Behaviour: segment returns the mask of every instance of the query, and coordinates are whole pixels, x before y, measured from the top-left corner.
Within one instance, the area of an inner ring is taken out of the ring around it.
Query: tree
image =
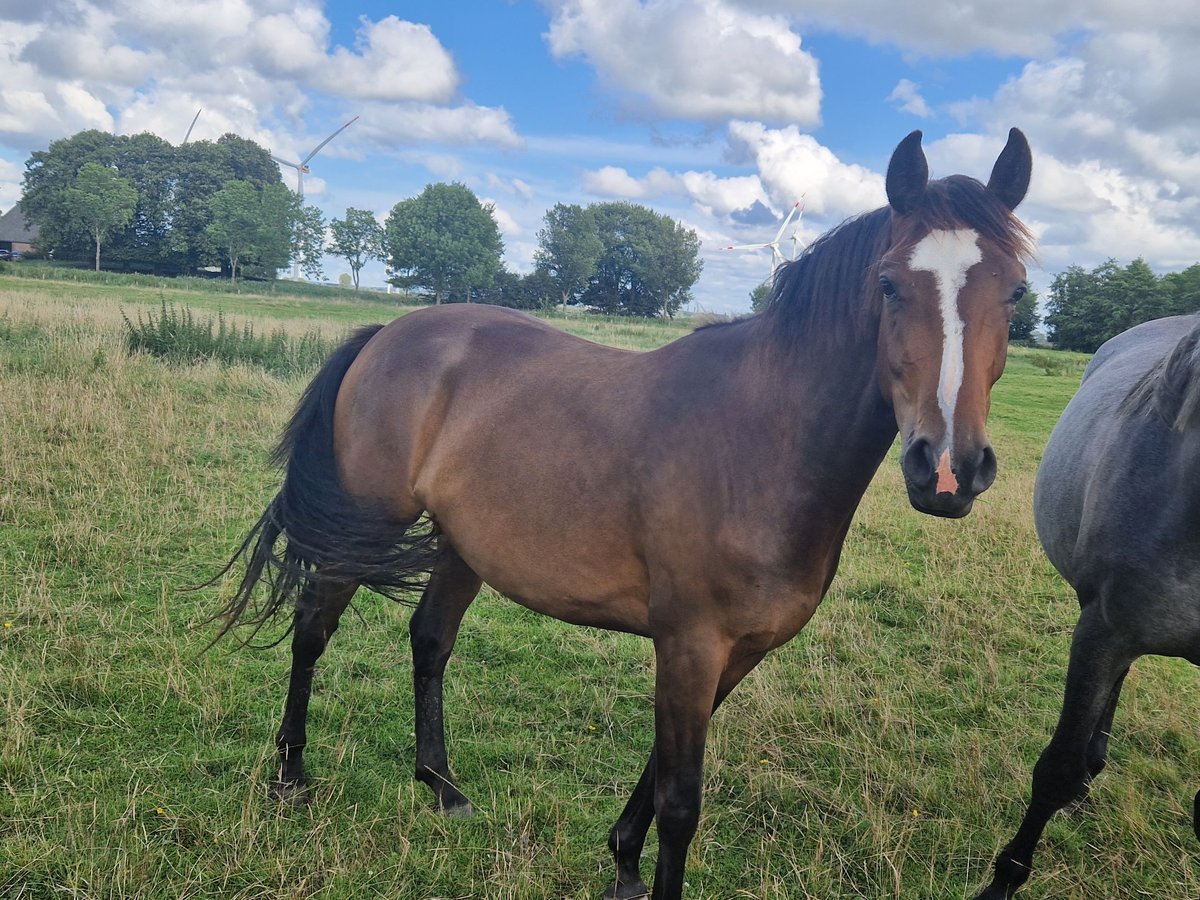
[[[1054,277],[1046,303],[1047,313],[1045,320],[1050,341],[1059,349],[1078,350],[1092,353],[1107,337],[1107,316],[1100,296],[1098,270],[1089,273],[1076,264]]]
[[[754,288],[750,293],[750,298],[752,311],[756,313],[765,310],[770,300],[772,289],[772,281],[768,278]]]
[[[1200,311],[1200,264],[1195,264],[1180,272],[1167,273],[1161,280],[1162,289],[1168,314],[1177,315],[1188,314]]]
[[[573,205],[557,204],[544,215],[545,226],[536,234],[540,245],[535,252],[536,267],[553,279],[559,293],[564,313],[568,303],[577,301],[587,287],[604,249],[597,231],[595,218],[591,209]]]
[[[292,200],[290,251],[289,260],[294,263],[298,263],[305,276],[315,280],[320,280],[324,277],[321,259],[325,249],[324,237],[326,228],[323,214],[319,207],[312,205],[302,205],[298,196],[287,191]]]
[[[1034,331],[1042,319],[1037,310],[1038,296],[1032,291],[1028,289],[1015,306],[1009,329],[1009,341],[1030,341]]]
[[[23,182],[21,206],[26,219],[39,227],[39,243],[43,248],[54,251],[58,258],[86,258],[94,242],[73,212],[68,193],[73,187],[80,169],[89,161],[107,167],[113,163],[117,138],[107,132],[88,130],[51,143],[46,150],[33,152],[27,161]]]
[[[1139,258],[1123,267],[1111,258],[1087,273],[1080,266],[1073,266],[1054,278],[1048,300],[1046,321],[1052,341],[1058,348],[1091,352],[1115,335],[1145,321],[1171,314],[1179,300],[1176,290],[1187,281],[1181,272],[1178,280],[1159,280],[1143,259]]]
[[[132,219],[138,200],[137,191],[129,181],[123,178],[112,168],[90,161],[81,167],[72,186],[66,193],[74,214],[80,224],[93,237],[95,250],[95,270],[99,271],[102,240]]]
[[[388,263],[395,273],[393,283],[403,287],[421,288],[433,294],[436,303],[441,303],[453,293],[468,301],[471,289],[489,285],[500,270],[503,245],[492,207],[482,205],[470,189],[460,183],[428,185],[419,196],[396,203],[385,223],[384,248]]]
[[[172,235],[175,257],[181,270],[189,271],[221,262],[221,249],[208,227],[212,220],[211,198],[229,181],[245,181],[259,188],[271,185],[284,186],[278,168],[264,148],[231,134],[225,134],[217,141],[193,141],[176,149],[178,174],[173,215]]]
[[[112,151],[112,164],[122,177],[128,180],[137,191],[137,206],[132,218],[126,226],[111,236],[106,254],[109,267],[119,267],[143,271],[178,271],[178,263],[174,258],[171,240],[177,175],[177,161],[176,148],[150,132],[118,137]]]
[[[609,313],[652,317],[660,315],[671,316],[690,298],[690,289],[699,276],[703,262],[698,258],[699,240],[695,232],[643,206],[624,202],[609,202],[590,206],[596,221],[598,234],[604,249],[582,300],[589,305]]]
[[[236,281],[238,268],[253,263],[271,273],[287,264],[290,252],[291,219],[295,205],[295,195],[280,184],[266,186],[260,189],[248,181],[230,180],[209,201],[212,220],[205,230],[226,254],[230,265],[231,281]]]
[[[332,237],[329,247],[330,254],[346,259],[351,268],[354,288],[358,290],[360,282],[360,271],[370,259],[380,259],[383,255],[383,229],[371,211],[348,208],[344,219],[331,219],[330,230]]]
[[[261,187],[282,183],[278,168],[264,148],[232,134],[213,142],[199,141],[176,147],[149,133],[121,137],[92,129],[52,143],[47,150],[34,152],[26,163],[22,207],[28,220],[40,226],[40,245],[61,259],[82,258],[94,251],[94,238],[75,216],[68,194],[81,168],[89,162],[114,169],[137,190],[137,207],[130,221],[106,240],[107,260],[143,271],[178,273],[219,262],[220,252],[207,228],[212,219],[208,200],[229,180],[244,180]]]
[[[472,292],[472,298],[476,302],[528,310],[543,310],[551,308],[555,302],[557,294],[557,284],[543,269],[535,269],[531,274],[519,275],[501,268],[490,286]]]

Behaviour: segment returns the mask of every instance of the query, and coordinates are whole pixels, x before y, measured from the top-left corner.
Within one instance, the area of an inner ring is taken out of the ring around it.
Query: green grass
[[[430,811],[428,790],[413,781],[413,720],[405,609],[367,594],[358,599],[317,670],[308,757],[318,796],[309,810],[280,809],[265,798],[287,672],[288,650],[246,651],[229,642],[201,655],[221,591],[186,592],[223,562],[273,493],[280,477],[264,461],[306,378],[277,378],[249,365],[173,364],[126,350],[122,317],[175,304],[299,336],[316,329],[329,339],[397,307],[311,300],[298,312],[266,298],[0,279],[0,782],[0,898],[598,898],[611,872],[605,837],[644,761],[651,737],[652,656],[646,642],[541,618],[487,592],[469,613],[448,673],[446,706],[452,765],[478,812],[472,820],[445,820]],[[687,874],[691,898],[959,898],[972,896],[1020,819],[1032,764],[1056,720],[1076,603],[1038,550],[1029,510],[1033,474],[1049,428],[1079,382],[1079,362],[1050,372],[1033,351],[1020,350],[995,391],[991,429],[1002,469],[997,484],[961,523],[921,517],[908,508],[894,458],[886,462],[855,520],[834,588],[806,631],[763,663],[722,708],[711,730],[704,813]],[[1200,768],[1199,704],[1190,667],[1176,661],[1146,660],[1134,667],[1117,718],[1110,761],[1084,813],[1056,818],[1047,832],[1027,898],[1200,897],[1190,806]],[[683,333],[683,325],[570,318],[571,330],[635,349]]]

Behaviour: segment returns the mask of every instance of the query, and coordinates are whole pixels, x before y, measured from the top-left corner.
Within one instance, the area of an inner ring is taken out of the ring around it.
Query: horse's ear
[[[886,190],[889,204],[894,211],[902,215],[910,213],[917,208],[928,184],[929,172],[926,158],[921,147],[922,132],[916,129],[900,142],[890,160],[886,177]]]
[[[1007,143],[994,165],[987,187],[995,195],[1011,210],[1015,210],[1026,194],[1030,182],[1032,162],[1031,152],[1027,139],[1019,129],[1014,127],[1010,129]]]

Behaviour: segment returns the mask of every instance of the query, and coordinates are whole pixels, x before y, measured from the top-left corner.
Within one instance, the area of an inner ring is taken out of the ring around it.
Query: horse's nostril
[[[976,469],[971,483],[972,491],[976,495],[985,491],[990,487],[996,478],[998,466],[996,456],[990,445],[983,447],[978,456]]]
[[[912,442],[903,455],[902,466],[907,481],[914,487],[924,487],[930,484],[935,477],[937,460],[930,442],[923,438],[918,438]]]

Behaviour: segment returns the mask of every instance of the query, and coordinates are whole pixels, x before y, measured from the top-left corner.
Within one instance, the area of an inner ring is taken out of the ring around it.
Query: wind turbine
[[[297,162],[286,160],[271,154],[271,158],[279,164],[295,169],[297,173],[297,192],[301,205],[304,197],[303,180],[304,174],[309,173],[310,169],[308,163],[317,153],[335,137],[360,118],[357,115],[333,132],[308,153],[301,161]],[[297,258],[293,270],[293,279],[299,280],[300,275],[300,262]]]
[[[749,245],[734,245],[721,248],[727,250],[752,250],[769,249],[771,253],[771,266],[769,278],[773,280],[776,269],[786,260],[779,248],[780,241],[792,219],[798,212],[803,216],[803,197],[794,204],[773,239],[768,242]],[[797,234],[793,230],[793,259],[796,251]]]
[[[188,141],[193,129],[202,111],[201,107],[195,115],[186,133],[182,143],[184,146]]]
[[[323,140],[299,162],[286,160],[272,154],[271,158],[281,165],[295,169],[297,173],[297,193],[302,201],[304,196],[303,183],[303,175],[310,172],[308,162],[325,146],[335,137],[356,121],[360,116],[355,116]]]
[[[799,210],[797,217],[793,226],[791,235],[792,251],[790,261],[795,261],[798,257],[799,230],[804,212],[805,195],[802,194],[800,201],[798,202]]]

